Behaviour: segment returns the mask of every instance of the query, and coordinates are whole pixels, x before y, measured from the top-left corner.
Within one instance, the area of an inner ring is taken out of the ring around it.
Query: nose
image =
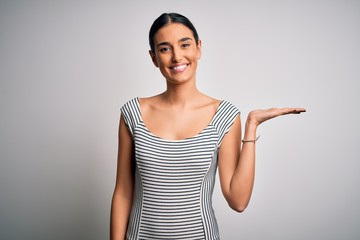
[[[172,57],[172,61],[176,63],[181,61],[182,59],[182,54],[180,49],[176,48],[174,48],[172,53],[173,53]]]

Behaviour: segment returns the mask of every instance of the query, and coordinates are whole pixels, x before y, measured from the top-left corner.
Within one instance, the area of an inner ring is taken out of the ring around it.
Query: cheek
[[[200,59],[201,53],[198,49],[194,49],[194,50],[191,55],[191,59],[196,60]]]
[[[168,70],[168,63],[167,65],[165,61],[164,63],[164,59],[158,59],[158,68],[162,74],[166,74]]]
[[[169,61],[168,57],[164,56],[158,56],[157,58],[157,62],[159,67],[163,67],[167,65]]]
[[[193,62],[197,63],[200,57],[201,56],[197,53],[194,53],[191,57],[192,62]]]

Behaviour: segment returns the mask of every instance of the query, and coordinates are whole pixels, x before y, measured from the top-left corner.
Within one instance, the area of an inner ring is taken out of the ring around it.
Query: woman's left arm
[[[244,211],[248,204],[253,190],[255,171],[255,141],[245,141],[242,147],[241,144],[241,123],[239,115],[230,130],[225,136],[219,150],[219,174],[222,191],[230,207],[236,211],[240,212]],[[268,120],[282,115],[291,114],[298,114],[306,110],[302,108],[272,108],[265,110],[256,110],[249,113],[247,120],[245,124],[244,140],[255,140],[257,127],[262,123]]]

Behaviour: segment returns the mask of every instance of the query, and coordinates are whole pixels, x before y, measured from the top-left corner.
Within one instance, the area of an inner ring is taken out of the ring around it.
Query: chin
[[[174,77],[168,78],[168,80],[167,81],[174,84],[180,84],[192,81],[194,81],[194,78],[190,77],[185,77],[186,76],[182,77]]]

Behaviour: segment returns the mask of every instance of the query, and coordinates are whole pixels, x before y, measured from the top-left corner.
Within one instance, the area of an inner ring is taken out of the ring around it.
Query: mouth
[[[170,70],[176,73],[185,71],[189,64],[177,64],[179,65],[172,66],[171,65]]]

